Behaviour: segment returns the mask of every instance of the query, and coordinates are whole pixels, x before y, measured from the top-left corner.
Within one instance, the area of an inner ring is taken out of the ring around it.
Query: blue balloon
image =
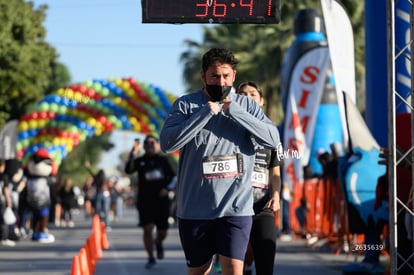
[[[27,132],[29,131],[23,131],[19,133],[17,137],[19,139],[17,140],[22,140],[30,137],[29,133]]]

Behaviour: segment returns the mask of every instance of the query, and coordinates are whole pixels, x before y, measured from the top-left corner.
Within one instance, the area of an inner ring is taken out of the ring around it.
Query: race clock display
[[[264,24],[277,23],[280,21],[280,0],[142,0],[142,22],[145,23],[260,23]]]

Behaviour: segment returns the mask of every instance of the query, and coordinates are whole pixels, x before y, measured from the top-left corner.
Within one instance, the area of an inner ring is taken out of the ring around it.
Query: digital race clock
[[[142,22],[145,23],[278,23],[280,20],[280,0],[142,0]]]

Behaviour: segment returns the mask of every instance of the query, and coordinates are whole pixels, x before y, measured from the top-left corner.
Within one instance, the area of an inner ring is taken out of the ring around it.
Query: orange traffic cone
[[[88,255],[87,256],[87,251],[83,246],[80,250],[79,256],[81,272],[82,275],[91,275],[89,264]]]
[[[86,242],[84,246],[86,253],[87,257],[87,262],[90,274],[93,274],[94,272],[95,261],[95,257],[94,252],[91,246],[91,243],[87,241]]]
[[[73,257],[72,260],[71,275],[83,275],[82,271],[81,273],[80,260],[78,255],[77,255]]]
[[[105,227],[105,223],[102,222],[101,225],[101,245],[102,249],[106,249],[105,250],[109,249],[109,244],[107,236]]]
[[[88,239],[88,243],[89,241],[94,252],[95,258],[97,260],[101,258],[103,256],[101,242],[101,238],[96,234],[92,234]]]
[[[100,237],[101,233],[101,223],[100,218],[98,214],[95,214],[93,218],[92,231],[94,233],[99,235]]]

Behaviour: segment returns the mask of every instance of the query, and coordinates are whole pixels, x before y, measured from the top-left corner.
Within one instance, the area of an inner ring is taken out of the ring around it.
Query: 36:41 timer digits
[[[142,6],[142,19],[143,23],[230,23],[248,23],[267,24],[278,23],[280,20],[280,4],[282,0],[172,0],[141,0]]]
[[[226,17],[228,14],[228,10],[237,10],[237,13],[246,17],[251,16],[255,16],[254,12],[256,8],[261,12],[266,11],[263,15],[268,17],[272,16],[272,0],[238,0],[230,1],[231,3],[226,4],[224,0],[200,0],[196,1],[197,13],[194,15],[197,17]],[[262,5],[266,4],[266,6]]]

